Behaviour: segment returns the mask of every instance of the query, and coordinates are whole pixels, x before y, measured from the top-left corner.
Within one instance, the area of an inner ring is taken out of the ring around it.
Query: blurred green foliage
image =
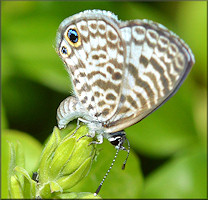
[[[125,172],[120,169],[125,156],[122,152],[105,183],[100,193],[101,197],[108,198],[206,198],[207,192],[207,155],[206,151],[207,143],[206,123],[207,97],[207,13],[207,2],[203,1],[159,2],[152,3],[132,2],[103,2],[71,1],[67,2],[45,1],[2,1],[2,13],[1,17],[2,27],[1,42],[2,40],[1,63],[2,102],[1,107],[2,130],[7,140],[14,139],[5,129],[14,129],[28,133],[43,143],[49,135],[56,124],[56,110],[60,102],[70,94],[71,88],[69,79],[62,63],[54,49],[56,32],[60,23],[63,19],[76,13],[88,9],[103,9],[113,11],[121,20],[140,19],[150,19],[166,26],[186,41],[194,53],[196,62],[187,79],[174,97],[158,110],[139,123],[126,129],[127,136],[131,144],[132,152]],[[81,184],[75,187],[73,191],[86,192],[94,192],[110,164],[115,153],[114,147],[105,142],[100,147],[102,149],[87,178],[83,180]],[[7,147],[2,144],[2,159],[6,159]],[[35,152],[25,158],[36,158],[38,152]],[[33,170],[37,167],[34,163]],[[21,136],[20,140],[26,136]],[[7,173],[2,170],[2,174]]]

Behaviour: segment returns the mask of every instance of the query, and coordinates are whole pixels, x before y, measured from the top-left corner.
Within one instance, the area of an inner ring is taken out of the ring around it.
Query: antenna
[[[118,148],[115,155],[110,167],[109,168],[104,177],[99,186],[94,194],[94,196],[98,196],[97,195],[99,192],[106,178],[110,171],[113,166],[116,159],[119,151],[121,149]]]
[[[122,170],[126,169],[125,168],[126,163],[129,156],[130,150],[130,144],[128,139],[126,138],[124,139],[127,141],[128,145],[128,149],[124,149],[127,151],[127,156],[122,166]]]
[[[125,168],[126,163],[128,159],[130,151],[130,145],[129,140],[125,137],[125,133],[124,131],[120,131],[108,138],[108,139],[112,145],[114,145],[117,150],[113,160],[110,167],[109,168],[104,177],[99,186],[94,194],[95,197],[99,192],[106,178],[110,171],[113,166],[118,154],[119,150],[123,150],[127,151],[127,156],[122,166],[123,171]],[[126,139],[128,144],[128,149],[126,149],[123,145],[123,144]]]

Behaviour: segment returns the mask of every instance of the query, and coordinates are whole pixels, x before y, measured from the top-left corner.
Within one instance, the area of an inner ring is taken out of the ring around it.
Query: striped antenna
[[[126,169],[125,168],[126,163],[129,156],[130,150],[130,144],[128,139],[126,138],[124,139],[127,141],[128,145],[128,149],[126,150],[127,152],[127,156],[122,166],[122,170]]]
[[[106,178],[110,171],[113,166],[116,159],[119,151],[121,149],[117,149],[116,153],[110,167],[109,168],[104,177],[99,186],[94,194],[94,196],[98,196],[97,195],[99,192]]]

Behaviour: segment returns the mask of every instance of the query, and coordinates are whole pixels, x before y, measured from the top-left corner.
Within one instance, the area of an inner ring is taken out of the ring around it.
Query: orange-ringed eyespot
[[[78,42],[78,34],[76,30],[74,29],[69,29],[68,34],[68,38],[69,38],[71,42],[75,43]]]
[[[61,51],[63,54],[67,54],[67,50],[65,46],[63,46],[61,50]]]

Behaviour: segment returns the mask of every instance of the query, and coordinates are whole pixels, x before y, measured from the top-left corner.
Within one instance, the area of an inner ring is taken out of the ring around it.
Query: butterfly
[[[73,84],[73,95],[62,101],[57,111],[58,128],[64,128],[68,123],[74,119],[84,122],[89,128],[89,136],[98,139],[93,143],[100,144],[103,142],[103,138],[107,138],[109,142],[115,146],[117,150],[116,157],[119,150],[127,150],[129,155],[130,146],[125,134],[124,129],[142,120],[165,103],[168,99],[174,95],[184,81],[195,62],[194,56],[191,50],[186,43],[175,34],[162,25],[149,20],[136,20],[124,21],[118,20],[117,16],[109,11],[95,10],[86,10],[65,19],[60,25],[57,33],[56,44],[56,51],[65,64],[67,70]],[[105,178],[104,178],[95,194],[99,192]],[[128,150],[123,145],[126,140],[128,143]],[[126,159],[122,168],[124,168],[126,163]]]

